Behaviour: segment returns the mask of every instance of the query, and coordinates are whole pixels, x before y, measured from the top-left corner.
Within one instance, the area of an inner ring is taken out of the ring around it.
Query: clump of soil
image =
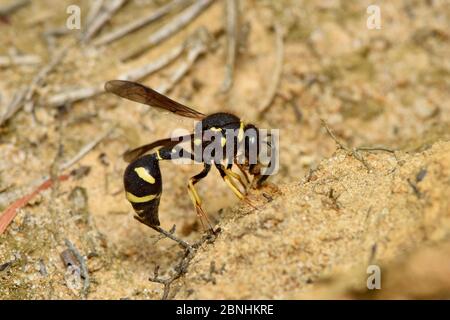
[[[366,155],[366,159],[373,168],[369,173],[361,162],[340,151],[322,162],[309,176],[299,183],[280,186],[281,196],[271,195],[269,190],[254,196],[262,203],[273,197],[272,201],[264,204],[260,210],[241,208],[224,212],[221,221],[222,232],[213,245],[208,245],[197,256],[180,289],[179,298],[212,299],[287,299],[327,297],[400,298],[437,298],[450,296],[450,283],[446,279],[449,271],[448,256],[440,254],[448,251],[450,230],[450,203],[448,197],[450,190],[450,143],[436,143],[432,148],[424,152],[410,155],[404,153],[388,154],[383,153]],[[369,290],[366,285],[368,276],[365,271],[369,265],[377,265],[381,268],[382,290]],[[333,282],[341,274],[345,274],[338,286]],[[319,288],[325,293],[322,297],[318,292]]]

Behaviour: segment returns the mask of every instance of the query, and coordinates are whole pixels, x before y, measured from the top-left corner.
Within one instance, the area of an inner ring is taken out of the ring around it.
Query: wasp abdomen
[[[157,154],[149,154],[141,157],[129,164],[124,173],[124,183],[127,199],[132,205],[137,215],[137,219],[144,224],[152,226],[159,226],[160,224],[158,213],[160,198],[162,190],[162,183],[161,174],[159,166],[159,160]]]

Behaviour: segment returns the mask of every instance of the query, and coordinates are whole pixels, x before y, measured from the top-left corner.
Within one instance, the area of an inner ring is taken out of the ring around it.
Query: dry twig
[[[16,65],[33,65],[41,63],[41,60],[39,56],[33,55],[15,55],[11,56],[0,56],[0,67],[8,67]]]
[[[85,42],[89,41],[93,36],[99,32],[101,28],[105,25],[105,23],[109,21],[114,14],[124,5],[127,0],[109,0],[107,5],[103,5],[95,18],[92,18],[92,21],[88,27],[86,31],[82,36],[81,41]]]
[[[390,153],[395,153],[397,150],[382,146],[377,146],[371,147],[361,146],[355,149],[362,151],[382,151]]]
[[[349,148],[342,142],[336,137],[329,127],[325,120],[321,119],[322,124],[325,128],[327,132],[334,141],[335,141],[339,148],[344,150],[348,153],[352,155],[352,156],[363,164],[369,172],[371,171],[371,167],[369,165],[362,156],[355,148],[351,149]]]
[[[35,92],[38,87],[41,86],[48,74],[52,72],[58,64],[59,64],[66,54],[70,46],[70,45],[65,46],[51,58],[50,62],[41,69],[36,75],[33,79],[28,88],[27,92],[25,96],[25,107],[24,105],[26,111],[31,112],[34,107],[34,103],[32,99]]]
[[[184,248],[188,250],[190,250],[193,248],[188,243],[183,240],[179,238],[174,235],[175,230],[175,226],[169,231],[167,231],[158,226],[153,226],[152,228],[156,231],[158,232],[165,237],[166,237],[174,241]]]
[[[46,42],[48,52],[54,52],[55,49],[57,45],[57,38],[70,34],[73,31],[65,27],[52,28],[43,32],[42,35]]]
[[[160,19],[169,13],[174,9],[179,6],[187,4],[189,2],[186,0],[174,0],[154,11],[151,10],[150,14],[141,18],[119,27],[112,31],[100,37],[92,43],[95,46],[99,46],[108,44],[117,40],[123,37],[128,34],[140,29]]]
[[[27,89],[23,87],[18,90],[14,95],[11,101],[6,108],[2,116],[1,114],[0,121],[0,127],[5,123],[19,111],[23,106],[23,102],[25,98],[26,92],[27,94]]]
[[[88,29],[95,19],[99,14],[103,6],[103,4],[104,0],[90,0],[91,3],[88,14],[87,15],[85,21],[85,28]]]
[[[186,75],[200,56],[206,52],[208,48],[208,44],[210,36],[206,28],[200,27],[188,42],[187,45],[188,50],[186,59],[177,69],[171,76],[168,83],[162,85],[156,90],[162,94],[166,94]]]
[[[238,16],[239,16],[237,0],[226,0],[226,26],[227,46],[227,50],[225,72],[225,77],[220,90],[222,92],[226,92],[232,87],[235,67],[235,63],[237,51],[238,25]]]
[[[284,53],[284,48],[283,31],[281,26],[277,22],[274,26],[276,38],[276,61],[273,73],[272,74],[272,78],[269,87],[267,91],[268,92],[265,98],[258,109],[260,116],[261,118],[265,112],[269,109],[274,98],[277,92],[278,87],[280,82],[283,69]]]
[[[82,88],[78,88],[73,90],[60,92],[51,96],[45,101],[45,105],[52,107],[65,106],[63,105],[74,103],[74,102],[90,98],[96,96],[104,91],[103,84],[95,86]]]
[[[138,81],[154,73],[168,65],[178,58],[187,48],[188,52],[186,61],[183,62],[172,76],[167,84],[162,85],[159,89],[161,93],[166,93],[172,89],[174,85],[180,81],[192,67],[194,63],[202,54],[206,52],[211,37],[205,28],[200,27],[181,44],[175,47],[168,52],[157,59],[147,64],[129,70],[117,77],[119,79],[133,81]],[[94,97],[95,96],[104,92],[103,83],[89,87],[73,89],[69,91],[64,91],[50,96],[45,102],[46,105],[55,107]]]
[[[325,120],[321,119],[322,124],[331,138],[335,141],[339,148],[345,150],[345,151],[363,164],[369,172],[373,169],[370,166],[367,162],[359,152],[360,151],[366,152],[375,151],[382,151],[395,154],[396,150],[381,146],[369,147],[365,146],[354,148],[349,148],[342,142],[337,138],[329,127]]]
[[[179,31],[188,24],[195,18],[211,4],[212,4],[213,0],[198,0],[192,5],[155,32],[148,37],[146,41],[141,45],[122,58],[122,61],[127,61],[135,58],[139,56],[144,52],[149,49],[162,42],[174,34]]]
[[[113,129],[110,129],[98,136],[97,138],[83,146],[76,155],[67,161],[62,163],[59,167],[59,171],[63,171],[71,167],[85,156],[92,150],[102,141],[108,136],[112,133]]]
[[[24,7],[30,4],[32,2],[29,0],[17,0],[13,2],[4,6],[0,7],[0,17],[3,17],[8,16],[12,14],[19,9]]]
[[[159,266],[156,266],[154,273],[154,276],[149,278],[149,281],[162,284],[164,285],[164,292],[161,300],[165,300],[169,298],[170,288],[173,282],[180,278],[182,276],[187,273],[189,265],[192,260],[195,256],[198,248],[206,241],[211,242],[215,239],[213,236],[209,235],[202,237],[202,239],[195,243],[191,245],[173,235],[173,233],[166,231],[159,227],[154,227],[155,230],[159,232],[163,235],[171,239],[179,244],[184,248],[184,252],[183,257],[174,269],[176,273],[171,276],[164,279],[159,277]]]
[[[129,70],[117,77],[118,79],[132,81],[138,81],[158,71],[171,63],[181,55],[185,49],[186,44],[184,43],[176,47],[157,59],[147,64]],[[104,81],[102,83],[94,86],[74,89],[67,91],[60,92],[49,97],[45,102],[46,105],[56,107],[76,102],[82,100],[94,97],[104,92]]]
[[[84,280],[82,294],[83,298],[87,297],[89,291],[90,281],[88,270],[84,257],[82,256],[74,245],[70,240],[66,239],[65,238],[65,243],[68,248],[77,259],[79,263],[80,266],[81,276]]]
[[[184,43],[177,46],[154,61],[127,71],[117,77],[118,79],[132,81],[138,81],[158,71],[176,60],[193,41],[193,39],[198,38],[199,31],[197,30],[194,34],[187,39]],[[78,101],[91,98],[104,92],[104,82],[95,86],[74,89],[69,91],[65,91],[52,95],[46,100],[45,104],[54,107],[69,104]],[[192,64],[204,50],[199,50],[199,47],[195,46],[195,52],[191,53],[191,58],[187,60],[193,62],[188,62],[189,65],[186,71],[186,65],[177,76],[173,76],[169,84],[165,86],[168,89],[181,79],[181,78],[189,69]]]
[[[185,43],[177,46],[162,56],[155,60],[149,63],[139,67],[129,70],[118,77],[118,79],[125,80],[133,81],[137,81],[142,79],[155,72],[163,68],[168,65],[176,59],[182,54],[185,49],[186,45]]]

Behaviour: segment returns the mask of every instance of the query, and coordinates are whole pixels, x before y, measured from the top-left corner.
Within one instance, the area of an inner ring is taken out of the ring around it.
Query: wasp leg
[[[246,181],[247,185],[250,184],[250,180],[248,175],[241,163],[236,162],[235,163],[243,175]]]
[[[233,180],[233,176],[228,173],[232,170],[227,170],[223,165],[219,164],[215,164],[216,167],[221,175],[221,176],[226,183],[227,185],[240,200],[242,200],[255,209],[257,209],[257,207],[250,202],[245,196],[238,188],[236,184]]]
[[[232,164],[228,164],[226,168],[222,167],[226,174],[231,177],[237,180],[243,188],[245,190],[247,190],[247,186],[242,179],[240,175],[236,173],[231,170],[232,166]],[[237,185],[233,182],[232,182],[235,187],[237,188]]]
[[[231,173],[230,175],[231,170],[225,168],[223,165],[219,164],[215,164],[215,165],[224,181],[225,181],[227,185],[240,200],[244,199],[245,197],[243,194],[239,189],[233,178],[235,178]]]
[[[203,171],[189,179],[188,188],[189,194],[192,201],[196,210],[196,212],[200,219],[203,229],[206,230],[206,228],[203,220],[205,220],[208,226],[209,230],[212,234],[217,234],[212,227],[210,222],[206,213],[201,206],[201,200],[194,186],[197,182],[206,177],[210,170],[211,165],[205,163]],[[157,151],[157,155],[158,159],[163,160],[172,160],[185,158],[188,159],[195,160],[194,155],[183,148],[179,146],[175,146],[172,148],[162,148]]]
[[[212,165],[204,163],[204,169],[200,173],[190,178],[188,184],[188,188],[189,194],[196,210],[197,214],[199,217],[203,228],[206,229],[203,220],[204,219],[208,225],[209,230],[214,234],[214,230],[208,218],[207,214],[201,206],[202,202],[194,185],[199,181],[205,177],[206,177],[209,172]]]

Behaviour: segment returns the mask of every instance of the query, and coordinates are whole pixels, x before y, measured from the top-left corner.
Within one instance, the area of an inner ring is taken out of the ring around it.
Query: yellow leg
[[[188,186],[188,191],[191,199],[196,210],[197,215],[199,218],[202,225],[202,227],[205,231],[207,229],[203,220],[205,220],[208,227],[211,232],[214,233],[214,230],[208,218],[207,214],[204,210],[201,205],[202,203],[194,184],[196,182],[192,177],[189,181]]]
[[[246,181],[247,185],[250,184],[250,180],[248,175],[246,171],[245,171],[243,166],[240,164],[236,162],[235,163],[240,170],[244,177]]]
[[[191,199],[195,205],[201,205],[201,200],[194,186],[194,180],[191,178],[189,181],[188,185],[188,189]]]
[[[228,175],[227,175],[223,177],[223,178],[227,185],[240,200],[244,199],[244,196],[233,181]]]
[[[223,178],[227,185],[240,200],[242,200],[255,209],[257,209],[257,207],[250,202],[242,193],[236,186],[236,185],[230,177],[231,176],[225,175]]]
[[[236,173],[229,169],[227,169],[225,168],[224,170],[227,176],[228,176],[237,180],[243,188],[245,191],[247,188],[247,187],[245,183],[243,181],[240,175]],[[237,187],[234,183],[235,187]]]

